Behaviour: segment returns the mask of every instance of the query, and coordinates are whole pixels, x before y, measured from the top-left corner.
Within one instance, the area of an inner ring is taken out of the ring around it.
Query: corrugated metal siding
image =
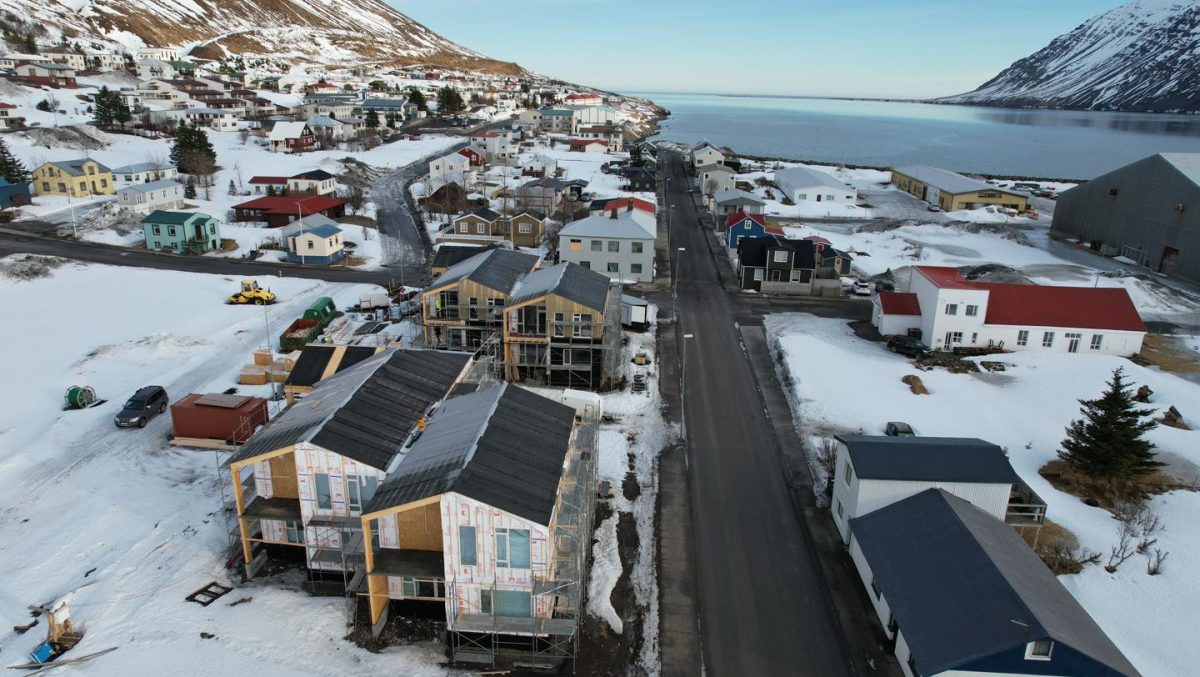
[[[902,481],[856,480],[858,487],[855,516],[862,516],[932,488],[939,488],[967,501],[1003,521],[1012,485],[1001,484]]]

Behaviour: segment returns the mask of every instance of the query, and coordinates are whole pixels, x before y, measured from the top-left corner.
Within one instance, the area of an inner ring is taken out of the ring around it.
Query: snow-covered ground
[[[0,497],[0,561],[8,573],[0,584],[0,620],[6,627],[31,622],[27,606],[67,598],[75,622],[86,625],[86,636],[69,657],[116,646],[119,650],[71,669],[80,675],[230,673],[252,664],[263,675],[398,673],[416,675],[446,675],[441,644],[395,647],[376,655],[347,642],[343,599],[311,597],[292,586],[269,580],[241,586],[207,608],[183,600],[187,595],[212,581],[230,582],[223,565],[228,546],[213,454],[168,447],[169,415],[157,417],[144,429],[116,429],[111,420],[125,398],[141,385],[162,384],[174,400],[190,392],[218,392],[235,385],[238,370],[265,341],[266,321],[273,336],[318,296],[329,295],[341,306],[378,287],[259,276],[258,281],[278,293],[282,302],[271,307],[236,307],[222,304],[239,280],[229,277],[65,263],[48,277],[23,282],[0,275],[0,301],[19,322],[6,332],[6,377],[0,383],[0,480],[14,489]],[[44,623],[25,634],[5,633],[0,639],[0,651],[14,664],[44,637]],[[90,385],[109,402],[84,411],[62,412],[62,395],[71,384]],[[240,393],[264,394],[265,387],[237,386]],[[15,259],[0,260],[1,271]]]
[[[841,321],[796,314],[767,316],[765,325],[772,340],[784,351],[784,369],[793,382],[792,403],[803,434],[813,440],[841,432],[881,434],[886,421],[906,421],[919,435],[978,437],[1006,448],[1016,472],[1048,503],[1048,517],[1074,533],[1085,548],[1106,554],[1116,542],[1117,524],[1109,513],[1052,488],[1036,471],[1054,457],[1068,423],[1079,415],[1078,399],[1097,397],[1115,368],[1122,365],[1133,383],[1149,385],[1155,393],[1150,406],[1161,411],[1172,405],[1179,407],[1193,428],[1200,427],[1195,403],[1200,402],[1200,385],[1113,356],[1021,353],[981,358],[1005,362],[1004,373],[954,374],[943,370],[917,371],[910,361],[890,353],[880,344],[861,340]],[[1110,575],[1100,566],[1087,566],[1081,574],[1059,577],[1144,675],[1191,675],[1200,659],[1200,645],[1194,639],[1195,600],[1200,599],[1200,580],[1194,574],[1200,563],[1200,492],[1178,491],[1149,499],[1166,524],[1156,547],[1171,553],[1159,576],[1147,576],[1144,557],[1136,556]],[[1147,435],[1164,452],[1192,470],[1200,463],[1200,433],[1160,426]],[[919,396],[911,393],[900,377],[918,374],[930,392]]]

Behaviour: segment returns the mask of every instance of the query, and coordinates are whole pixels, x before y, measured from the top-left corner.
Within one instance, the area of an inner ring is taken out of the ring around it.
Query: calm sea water
[[[930,104],[818,99],[639,93],[672,111],[656,138],[693,143],[703,139],[745,154],[872,166],[929,164],[959,171],[1047,178],[1086,179],[1158,152],[1200,152],[1200,116],[1028,110]]]

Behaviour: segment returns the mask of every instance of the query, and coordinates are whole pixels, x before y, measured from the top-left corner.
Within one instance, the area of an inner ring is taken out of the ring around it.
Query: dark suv
[[[931,352],[920,340],[913,337],[901,335],[895,335],[888,338],[886,345],[890,351],[914,358],[928,356]]]
[[[139,389],[124,405],[123,409],[116,415],[114,422],[119,427],[129,427],[136,426],[143,429],[151,418],[166,411],[168,404],[168,397],[165,389],[160,386],[146,386]]]

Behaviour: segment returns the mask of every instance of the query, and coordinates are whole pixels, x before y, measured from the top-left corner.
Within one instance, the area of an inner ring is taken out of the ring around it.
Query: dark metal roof
[[[435,253],[432,262],[432,267],[448,268],[463,261],[486,251],[486,248],[477,246],[442,244]]]
[[[862,479],[995,483],[1013,483],[1018,479],[1004,451],[997,445],[975,438],[906,437],[846,435],[837,437],[848,449],[856,474]]]
[[[851,530],[922,674],[935,674],[962,667],[996,654],[1021,647],[1034,640],[1049,639],[1068,646],[1109,669],[1111,675],[1139,676],[1137,671],[1075,599],[1010,526],[961,499],[939,489],[931,489],[851,521]]]
[[[565,262],[535,271],[523,277],[513,290],[510,305],[550,294],[555,294],[585,306],[602,312],[605,307],[610,281],[608,277],[600,273],[569,262]]]
[[[453,491],[538,524],[549,525],[574,424],[574,409],[509,384],[503,384],[448,400],[438,407],[425,429],[389,477],[380,486],[364,513],[372,513]]]
[[[403,445],[417,421],[433,404],[446,396],[470,361],[470,355],[461,353],[391,349],[362,361],[357,365],[318,383],[310,394],[300,400],[251,438],[227,463],[233,463],[302,442],[307,442],[380,470],[386,470]]]
[[[481,253],[460,262],[452,266],[431,284],[430,288],[440,287],[450,283],[467,279],[504,294],[509,294],[517,281],[524,275],[532,271],[539,260],[538,256],[517,251],[502,249],[489,249]]]
[[[749,267],[763,267],[767,266],[768,252],[775,249],[789,249],[795,252],[793,259],[793,267],[800,269],[816,269],[815,243],[804,240],[793,240],[769,234],[761,237],[743,238],[738,246],[739,258],[742,266]]]
[[[286,385],[301,386],[311,386],[319,381],[335,351],[335,346],[319,346],[310,345],[302,347],[300,355],[286,381]]]
[[[378,348],[374,346],[347,346],[343,354],[342,359],[335,369],[335,374],[354,366],[378,353]]]

